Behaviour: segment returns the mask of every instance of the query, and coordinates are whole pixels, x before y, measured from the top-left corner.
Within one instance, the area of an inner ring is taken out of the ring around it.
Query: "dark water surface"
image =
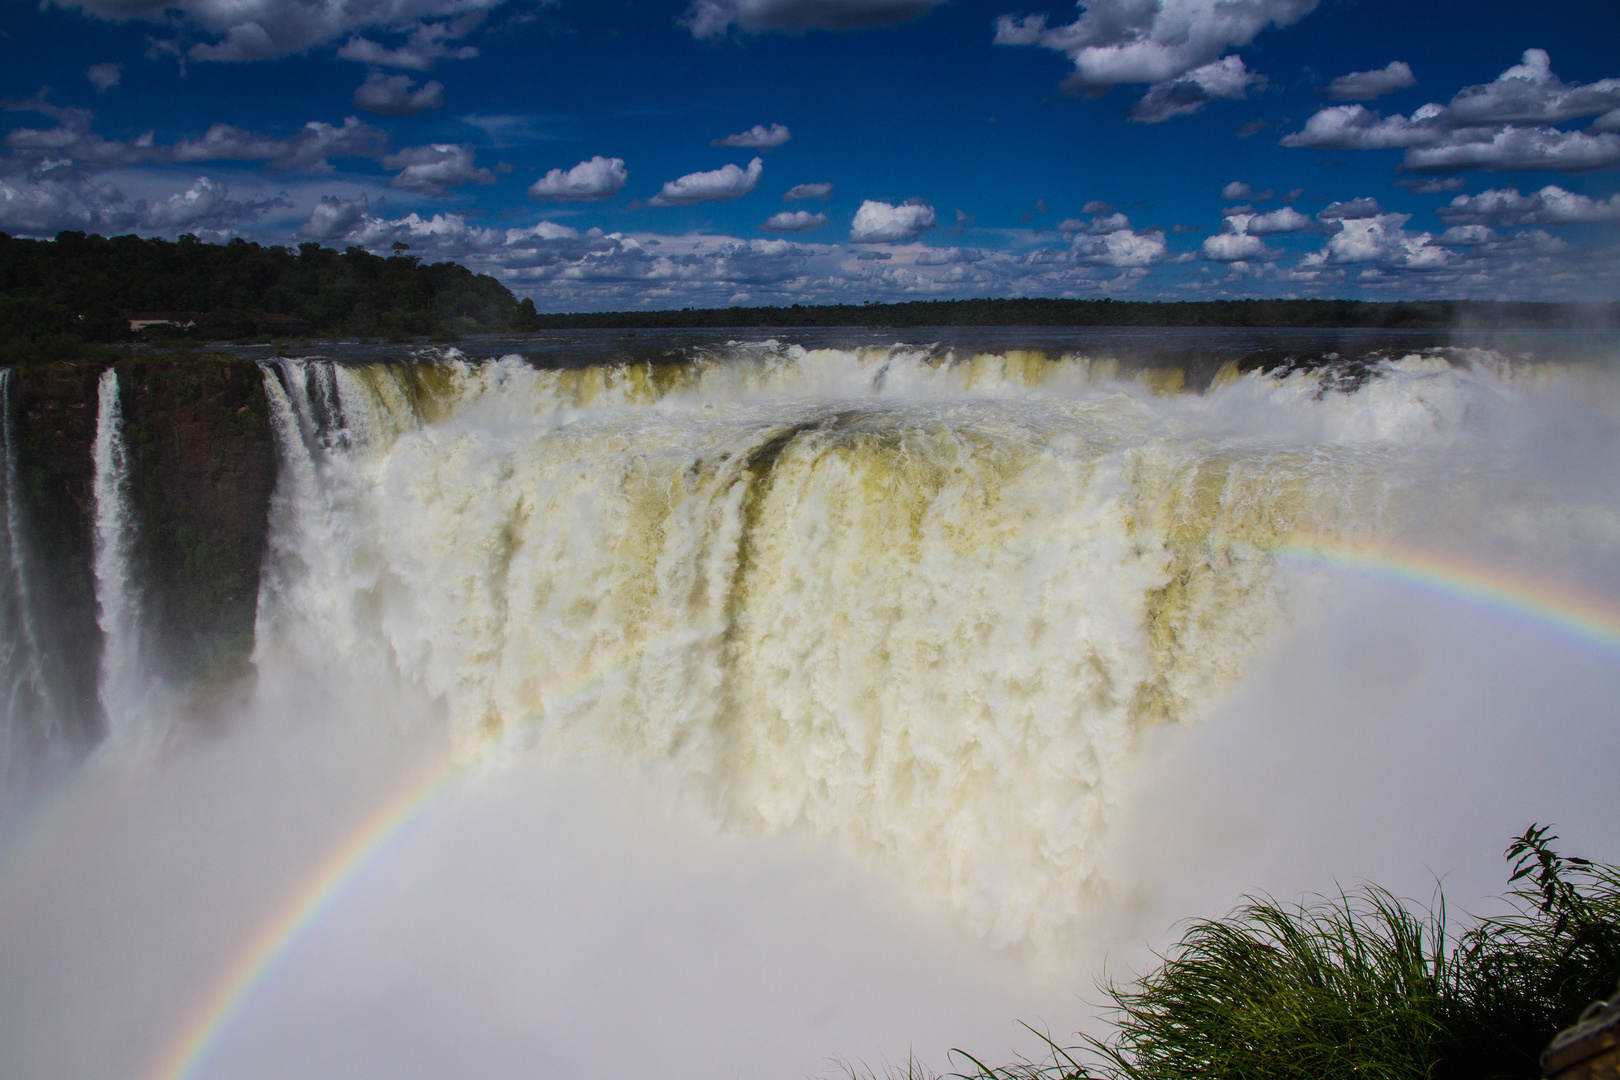
[[[1611,364],[1620,362],[1620,330],[1433,330],[1153,327],[950,327],[891,329],[850,327],[623,330],[619,329],[556,330],[530,334],[474,336],[451,346],[345,340],[246,346],[219,345],[215,347],[255,360],[279,356],[312,356],[354,363],[430,360],[458,354],[474,361],[518,353],[540,368],[565,369],[628,363],[681,363],[705,354],[723,356],[737,347],[774,341],[782,347],[825,348],[908,347],[949,356],[1029,349],[1118,361],[1125,370],[1146,367],[1179,367],[1187,372],[1189,385],[1201,386],[1225,363],[1234,362],[1244,369],[1289,366],[1357,366],[1418,351],[1487,349],[1514,360]]]

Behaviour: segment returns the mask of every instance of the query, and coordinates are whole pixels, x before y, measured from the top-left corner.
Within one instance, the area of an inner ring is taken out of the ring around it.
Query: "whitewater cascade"
[[[97,421],[93,448],[94,470],[94,576],[99,625],[104,637],[98,693],[112,739],[128,737],[136,729],[150,680],[142,666],[139,600],[131,569],[132,521],[129,505],[129,474],[117,373],[109,367],[99,379]]]
[[[1180,374],[1022,352],[946,359],[922,349],[806,350],[764,343],[676,364],[537,370],[520,360],[348,366],[316,359],[267,366],[265,384],[283,460],[261,593],[255,658],[261,669],[404,681],[439,702],[467,756],[493,745],[529,747],[552,758],[643,768],[727,827],[756,833],[803,829],[887,867],[991,941],[1041,943],[1065,932],[1100,885],[1096,852],[1145,732],[1198,719],[1239,674],[1283,610],[1275,551],[1297,533],[1343,538],[1376,536],[1420,471],[1425,449],[1453,439],[1467,414],[1501,397],[1504,373],[1429,356],[1390,362],[1364,383],[1323,372],[1220,374],[1206,394],[1180,393]]]
[[[55,715],[43,667],[37,618],[31,594],[30,569],[18,472],[13,410],[14,369],[0,369],[0,483],[4,483],[4,514],[0,526],[0,694],[4,694],[4,710],[0,720],[0,790],[14,786],[21,772],[57,743],[54,730]]]

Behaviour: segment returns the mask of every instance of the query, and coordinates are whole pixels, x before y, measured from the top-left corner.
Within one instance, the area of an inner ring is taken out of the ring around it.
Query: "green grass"
[[[1374,886],[1294,906],[1256,897],[1223,918],[1193,921],[1155,969],[1129,983],[1106,982],[1115,1034],[1066,1048],[1046,1037],[1048,1059],[991,1068],[964,1051],[953,1051],[977,1071],[952,1075],[969,1080],[1483,1080],[1540,1077],[1539,1056],[1557,1032],[1573,1023],[1592,1000],[1614,993],[1620,974],[1620,868],[1558,855],[1548,828],[1533,826],[1509,845],[1509,913],[1480,920],[1460,934],[1449,934],[1443,896],[1424,909]],[[928,1073],[912,1062],[901,1076],[922,1080]]]

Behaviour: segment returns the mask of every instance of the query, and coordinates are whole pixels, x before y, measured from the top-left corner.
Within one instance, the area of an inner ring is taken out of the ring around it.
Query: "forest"
[[[402,245],[388,258],[355,246],[341,252],[307,242],[295,248],[264,246],[237,238],[224,245],[204,243],[191,234],[168,240],[62,232],[49,242],[0,236],[0,362],[70,359],[95,351],[95,345],[153,339],[167,345],[306,336],[340,335],[400,339],[425,336],[448,340],[469,334],[537,329],[532,301],[519,302],[499,281],[448,261],[424,265]],[[131,331],[132,316],[167,315],[174,324]]]

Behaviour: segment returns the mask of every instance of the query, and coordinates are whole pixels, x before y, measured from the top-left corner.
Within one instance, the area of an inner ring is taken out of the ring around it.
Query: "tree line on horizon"
[[[401,245],[387,258],[353,245],[341,252],[310,242],[291,247],[261,245],[237,238],[224,245],[205,243],[189,233],[173,241],[129,235],[110,238],[79,232],[63,232],[47,242],[0,235],[0,358],[11,360],[68,359],[93,352],[98,345],[149,340],[171,345],[204,344],[212,341],[341,335],[402,340],[421,336],[453,338],[469,334],[538,330],[532,300],[518,301],[501,282],[452,262],[424,264]],[[138,333],[129,327],[132,316],[168,315],[175,323]]]
[[[1387,328],[1620,327],[1620,304],[1570,304],[1485,301],[1370,301],[1298,299],[1156,301],[1005,298],[540,314],[530,298],[519,300],[497,279],[449,261],[425,264],[400,243],[389,257],[353,245],[341,252],[308,241],[292,248],[237,239],[214,245],[187,234],[173,240],[64,231],[50,241],[0,236],[0,364],[89,356],[102,346],[141,341],[184,348],[212,342],[338,336],[403,340],[426,337],[449,341],[471,334],[577,329],[817,327],[1056,326]],[[168,315],[172,324],[132,331],[132,316]]]
[[[855,304],[698,308],[675,310],[540,314],[537,321],[542,329],[624,328],[829,327],[849,326],[896,328],[944,326],[1062,326],[1433,329],[1456,328],[1620,328],[1620,302],[1605,304],[1443,300],[1382,302],[1336,299],[1252,299],[1189,301],[1125,301],[1112,299],[986,298]]]

